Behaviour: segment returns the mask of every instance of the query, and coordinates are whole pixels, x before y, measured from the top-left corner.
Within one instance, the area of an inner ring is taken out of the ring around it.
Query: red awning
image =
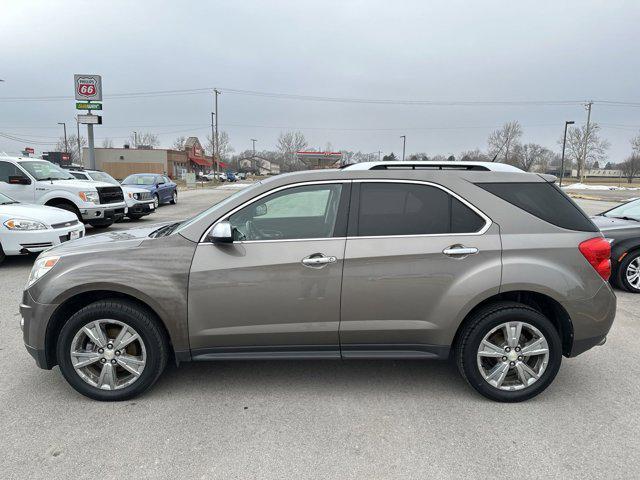
[[[196,157],[194,156],[189,156],[190,160],[197,164],[202,166],[211,167],[212,165],[212,163],[203,158]]]

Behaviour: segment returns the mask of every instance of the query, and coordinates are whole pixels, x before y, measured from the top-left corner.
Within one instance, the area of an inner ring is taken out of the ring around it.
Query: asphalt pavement
[[[636,339],[640,337],[639,296],[618,291],[618,314],[607,343],[573,359],[565,359],[555,382],[539,397],[522,404],[499,404],[484,399],[466,384],[448,362],[398,361],[298,361],[193,363],[169,368],[154,387],[142,397],[122,403],[98,403],[79,395],[65,382],[57,368],[49,372],[37,368],[23,346],[17,306],[34,257],[8,259],[0,269],[0,478],[5,479],[153,479],[348,478],[368,479],[399,478],[636,478],[640,469],[640,369]],[[182,192],[177,206],[162,206],[157,213],[138,222],[122,222],[116,228],[184,218],[238,190],[233,187]],[[607,203],[578,200],[590,214],[607,209]]]

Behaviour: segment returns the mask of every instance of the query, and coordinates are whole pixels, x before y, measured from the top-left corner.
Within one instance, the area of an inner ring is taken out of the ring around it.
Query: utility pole
[[[215,161],[215,141],[214,122],[215,112],[211,112],[211,136],[212,148],[212,152],[211,152],[214,165],[214,166],[217,165]],[[216,177],[216,180],[219,180],[219,177]],[[217,172],[217,166],[216,168],[216,174]]]
[[[406,141],[406,135],[403,135],[399,137],[403,139],[403,140],[402,161],[404,162],[405,161],[405,157]]]
[[[589,101],[585,106],[588,112],[587,119],[585,135],[583,153],[583,163],[580,169],[580,177],[579,181],[582,182],[585,174],[584,171],[586,168],[586,164],[589,138],[590,136],[590,122],[591,112],[593,101]]]
[[[82,157],[82,153],[80,137],[80,130],[79,123],[77,115],[75,116],[77,128],[77,139],[78,157],[79,163],[80,165],[84,165]]]
[[[252,167],[254,171],[257,169],[255,155],[256,150],[255,147],[257,140],[252,138],[251,140],[252,142],[252,148],[253,152],[252,157]]]
[[[561,162],[561,172],[559,186],[562,187],[562,184],[565,171],[565,156],[566,138],[568,125],[574,124],[576,122],[572,121],[565,121],[565,122],[562,151]]]
[[[137,148],[138,143],[137,138],[137,132],[135,131],[133,132],[134,136],[134,148],[138,149]]]
[[[381,153],[382,153],[379,149],[378,153],[379,161],[381,161]]]
[[[65,153],[67,153],[69,152],[67,139],[66,124],[65,122],[58,122],[58,125],[63,125],[64,137]]]
[[[216,161],[216,172],[219,173],[219,148],[218,125],[219,121],[218,102],[218,96],[220,92],[214,87],[215,101],[215,142],[214,153],[215,151],[214,161]]]

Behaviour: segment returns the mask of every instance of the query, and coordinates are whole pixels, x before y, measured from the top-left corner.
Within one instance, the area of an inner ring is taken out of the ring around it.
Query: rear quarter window
[[[547,182],[507,183],[480,183],[476,185],[517,207],[543,220],[556,226],[570,230],[579,231],[598,232],[597,228],[578,206],[563,192],[556,185]]]

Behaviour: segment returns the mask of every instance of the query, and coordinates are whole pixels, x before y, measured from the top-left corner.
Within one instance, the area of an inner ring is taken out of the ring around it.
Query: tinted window
[[[126,178],[121,184],[128,185],[154,185],[156,181],[156,176],[152,175],[140,175],[134,174],[136,175],[131,175]]]
[[[358,236],[365,236],[410,235],[427,234],[470,233],[479,231],[486,223],[483,219],[461,202],[439,188],[424,185],[397,183],[372,183],[366,182],[361,184],[360,189],[358,224]]]
[[[14,164],[8,162],[0,161],[0,181],[8,183],[10,176],[24,176],[24,173],[17,168]]]
[[[295,187],[274,193],[245,207],[229,217],[236,240],[268,240],[318,238],[328,238],[334,236],[335,227],[338,214],[342,188],[342,184],[324,184]]]
[[[531,214],[547,222],[565,229],[592,232],[598,231],[595,226],[577,205],[554,184],[546,182],[538,182],[534,183],[480,183],[478,186]]]

